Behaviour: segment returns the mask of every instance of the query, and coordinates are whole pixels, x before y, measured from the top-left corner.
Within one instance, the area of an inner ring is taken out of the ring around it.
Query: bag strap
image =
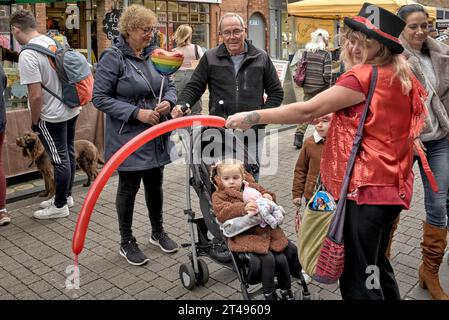
[[[376,66],[373,66],[373,69],[368,96],[365,105],[354,140],[350,156],[348,162],[339,198],[335,214],[332,219],[328,234],[329,237],[337,243],[343,243],[343,231],[345,215],[346,198],[352,172],[357,154],[359,150],[363,137],[363,129],[376,85],[378,76],[378,71]]]
[[[194,46],[195,50],[195,54],[196,60],[199,60],[200,59],[198,50],[198,46],[195,44]]]
[[[22,51],[27,49],[36,51],[50,57],[55,61],[56,57],[56,55],[53,51],[49,50],[49,49],[37,44],[32,43],[26,45],[22,47]],[[41,87],[50,94],[57,99],[63,103],[64,103],[63,99],[58,95],[54,92],[41,83]],[[55,43],[58,48],[60,47],[57,42],[53,39],[52,39]]]

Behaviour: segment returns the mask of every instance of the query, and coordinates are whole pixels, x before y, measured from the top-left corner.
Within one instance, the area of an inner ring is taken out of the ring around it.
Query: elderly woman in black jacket
[[[132,5],[123,12],[119,21],[120,35],[113,40],[113,47],[106,50],[102,55],[97,66],[93,103],[97,108],[106,114],[105,158],[108,159],[127,142],[148,128],[165,120],[176,102],[176,88],[172,81],[165,81],[161,103],[157,102],[162,82],[162,78],[151,63],[150,56],[154,47],[150,46],[157,17],[151,10],[139,5]],[[144,145],[126,159],[118,168],[119,182],[116,199],[116,205],[121,239],[120,254],[132,265],[143,265],[149,260],[139,248],[131,229],[136,195],[143,179],[146,200],[152,229],[150,243],[157,245],[165,252],[176,252],[179,246],[168,236],[163,227],[163,193],[162,189],[164,166],[171,162],[170,155],[171,143],[167,134]]]

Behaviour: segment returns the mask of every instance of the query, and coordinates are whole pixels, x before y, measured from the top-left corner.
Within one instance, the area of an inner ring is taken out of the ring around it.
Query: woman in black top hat
[[[400,295],[391,264],[385,254],[392,226],[402,209],[409,208],[413,189],[413,152],[414,140],[423,126],[425,108],[422,98],[425,94],[424,89],[412,74],[410,68],[400,54],[404,50],[398,38],[405,25],[403,20],[384,9],[366,2],[356,17],[344,19],[346,27],[342,35],[342,57],[348,70],[338,80],[336,84],[308,101],[289,104],[276,108],[235,114],[227,119],[227,127],[244,129],[259,123],[291,124],[309,122],[323,115],[335,112],[331,124],[322,156],[320,173],[324,186],[337,200],[339,195],[352,144],[368,93],[375,65],[378,71],[378,76],[368,115],[363,127],[364,135],[350,180],[346,205],[344,231],[345,257],[344,271],[340,279],[340,290],[343,299],[363,299],[367,300],[400,299]]]

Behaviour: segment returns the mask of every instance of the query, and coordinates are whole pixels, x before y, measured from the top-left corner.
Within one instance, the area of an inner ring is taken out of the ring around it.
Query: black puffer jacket
[[[178,98],[178,104],[189,103],[192,107],[201,97],[208,85],[210,94],[209,99],[209,114],[220,116],[226,118],[231,115],[238,112],[256,110],[266,108],[277,107],[282,103],[283,97],[283,90],[274,66],[267,53],[246,42],[248,50],[243,63],[236,76],[234,66],[230,56],[224,44],[207,51],[201,59],[190,80]],[[267,99],[265,103],[263,98],[264,90],[267,95]]]
[[[144,48],[144,59],[138,58],[122,36],[114,38],[114,45],[119,51],[109,48],[104,51],[98,63],[95,75],[93,105],[106,114],[105,143],[105,155],[106,161],[127,142],[151,126],[135,119],[137,108],[155,109],[162,81],[162,77],[157,72],[150,61],[150,57],[153,47]],[[174,146],[169,140],[169,133],[161,138],[157,138],[144,145],[126,159],[119,168],[120,171],[144,170],[162,166],[170,162],[170,151]],[[176,89],[173,80],[165,80],[162,100],[168,100],[173,107],[176,102]],[[152,91],[143,78],[132,66],[131,62],[144,73],[152,87]]]

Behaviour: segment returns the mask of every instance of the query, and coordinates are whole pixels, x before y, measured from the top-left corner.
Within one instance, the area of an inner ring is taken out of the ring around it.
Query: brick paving
[[[67,270],[73,263],[74,259],[71,249],[71,241],[78,214],[88,190],[78,185],[74,190],[75,205],[69,217],[55,220],[37,220],[32,217],[33,211],[37,210],[40,199],[35,197],[15,202],[7,206],[13,218],[11,224],[0,228],[0,299],[80,299],[84,300],[101,299],[116,299],[120,300],[137,299],[153,300],[190,299],[194,300],[213,299],[223,300],[242,299],[236,274],[231,270],[215,263],[207,258],[203,258],[208,265],[210,278],[207,284],[188,291],[182,285],[178,275],[180,264],[188,261],[188,249],[182,248],[175,254],[165,254],[148,242],[150,230],[143,193],[139,192],[136,202],[133,229],[140,247],[150,259],[149,263],[142,267],[130,266],[118,253],[119,236],[115,208],[115,195],[118,179],[114,175],[108,182],[99,198],[89,226],[84,250],[79,257],[80,271],[80,289],[66,289]],[[422,235],[421,221],[424,217],[423,202],[423,191],[418,172],[415,167],[416,177],[416,186],[411,210],[403,211],[393,245],[392,260],[402,297],[406,299],[429,300],[428,292],[417,287],[417,269],[420,262],[420,242]],[[291,146],[294,129],[289,127],[277,136],[278,155],[277,170],[275,174],[261,176],[261,183],[276,193],[280,204],[285,208],[287,213],[284,229],[291,240],[295,241],[294,226],[294,208],[290,200],[290,192],[293,169],[299,152]],[[188,243],[190,239],[187,222],[183,212],[185,208],[185,165],[177,163],[166,166],[164,186],[165,194],[165,229],[179,243]],[[314,293],[318,293],[321,299],[340,299],[338,286],[312,283],[309,289]],[[449,269],[446,256],[440,271],[440,278],[445,289],[449,293]],[[200,216],[198,201],[192,188],[193,210]],[[273,156],[269,158],[272,164],[277,162]]]

